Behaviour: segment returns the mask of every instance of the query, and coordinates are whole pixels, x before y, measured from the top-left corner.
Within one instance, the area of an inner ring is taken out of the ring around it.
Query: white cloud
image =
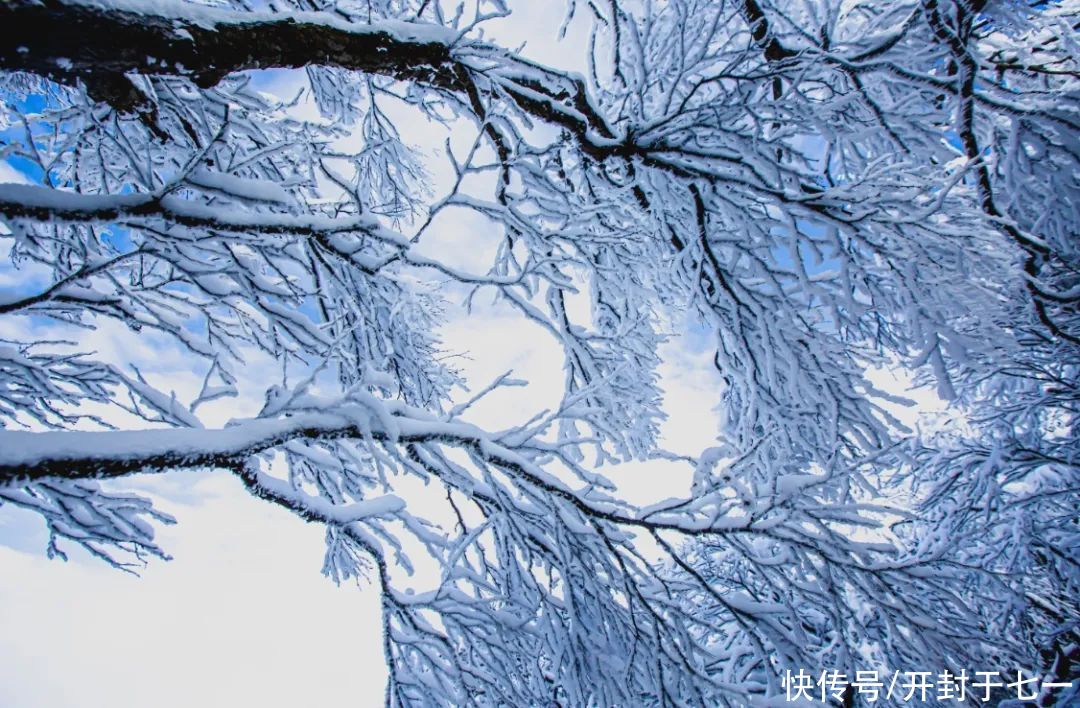
[[[254,706],[268,708],[331,704],[375,705],[381,702],[386,673],[382,654],[378,591],[373,587],[337,586],[319,574],[323,548],[323,528],[303,522],[285,510],[252,498],[226,473],[193,473],[187,482],[199,505],[164,504],[181,525],[162,530],[162,544],[176,557],[170,562],[153,561],[138,579],[72,552],[72,562],[47,561],[39,550],[34,555],[0,546],[0,628],[0,704],[12,708],[143,708]]]

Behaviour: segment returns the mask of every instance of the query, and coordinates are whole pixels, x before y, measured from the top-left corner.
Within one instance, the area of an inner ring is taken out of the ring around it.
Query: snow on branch
[[[488,20],[514,20],[503,0],[479,0],[454,12],[425,0],[283,0],[272,7],[159,0],[13,0],[0,5],[1,154],[28,184],[0,184],[5,293],[0,301],[0,500],[44,518],[53,556],[72,543],[121,568],[159,554],[152,524],[172,521],[144,499],[107,491],[130,474],[217,467],[237,476],[252,494],[326,527],[325,573],[336,580],[378,575],[392,704],[743,705],[780,699],[782,670],[1028,667],[1065,682],[1075,646],[1077,405],[1080,279],[1075,12],[1067,3],[861,2],[750,0],[588,3],[571,3],[569,22],[592,23],[580,73],[548,67],[485,38]],[[457,352],[441,339],[445,322],[489,323],[486,295],[510,326],[496,346],[526,346],[514,326],[555,343],[563,385],[552,401],[495,431],[472,423],[502,397],[536,390],[504,375],[468,398]],[[720,418],[704,450],[664,450],[680,412],[670,382],[700,363],[686,387]],[[135,336],[182,362],[195,385],[187,391],[122,347],[89,344]],[[932,416],[877,380],[885,372],[941,394],[945,414]],[[619,484],[629,461],[656,487],[654,499],[631,505]],[[296,95],[270,95],[261,69],[294,69]],[[674,488],[665,464],[692,466],[690,491]],[[224,402],[255,409],[220,428]]]

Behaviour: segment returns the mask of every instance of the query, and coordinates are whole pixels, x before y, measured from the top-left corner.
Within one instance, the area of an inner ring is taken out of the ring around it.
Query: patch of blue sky
[[[24,125],[18,123],[0,130],[0,155],[4,155],[4,161],[10,166],[33,183],[43,183],[44,169],[35,161],[22,155],[10,153],[6,146],[21,144],[25,146],[27,139],[32,136],[28,133],[29,129]],[[6,105],[10,106],[17,111],[24,114],[37,114],[49,106],[46,97],[38,94],[32,94],[24,97],[20,97],[9,93],[0,93],[0,97]]]
[[[303,314],[314,322],[322,322],[324,318],[319,306],[317,296],[310,295],[303,298],[297,308],[299,312]]]
[[[306,73],[302,70],[290,68],[268,68],[248,71],[246,75],[250,81],[250,87],[255,90],[265,92],[283,99],[291,99],[296,92],[307,85]]]
[[[11,259],[5,257],[0,263],[0,301],[5,303],[27,297],[42,291],[52,282],[49,270],[35,264],[29,264],[23,267],[13,264]],[[7,245],[0,241],[0,252],[6,256],[8,250]],[[0,240],[7,237],[0,236]]]
[[[36,113],[41,111],[47,107],[47,97],[40,94],[30,94],[11,103],[19,110],[28,113]]]
[[[959,153],[963,154],[963,145],[959,134],[954,130],[947,130],[942,133],[946,143],[953,148]]]
[[[796,273],[796,255],[803,271],[810,277],[827,274],[840,268],[842,262],[835,250],[835,246],[826,240],[828,226],[822,223],[803,219],[795,219],[795,231],[800,237],[793,239],[791,230],[785,227],[774,227],[771,232],[776,238],[775,243],[770,249],[770,253],[775,259],[775,264],[778,268]]]
[[[716,345],[716,329],[713,323],[703,318],[695,316],[689,316],[678,333],[682,335],[680,342],[688,353],[700,354],[714,349]]]
[[[25,177],[30,183],[41,183],[44,176],[44,170],[34,161],[21,155],[13,154],[6,157],[5,162],[20,175]],[[6,135],[0,134],[0,139],[4,139],[6,145],[7,144]]]
[[[131,230],[123,227],[108,226],[100,229],[98,232],[99,237],[113,249],[118,253],[125,253],[133,250],[136,246]]]

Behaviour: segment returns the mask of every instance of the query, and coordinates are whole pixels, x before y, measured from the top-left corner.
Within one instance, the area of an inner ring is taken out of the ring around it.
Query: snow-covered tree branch
[[[545,65],[485,32],[513,15],[513,3],[489,0],[463,5],[425,0],[227,0],[10,0],[0,5],[0,157],[21,182],[0,184],[5,291],[0,294],[0,501],[44,517],[53,556],[72,543],[125,570],[160,555],[153,524],[175,521],[144,498],[115,491],[128,475],[218,468],[237,476],[251,493],[326,529],[325,573],[336,580],[365,576],[380,586],[390,705],[744,705],[784,698],[784,670],[1029,670],[1058,683],[1074,680],[1078,664],[1077,402],[1080,367],[1080,156],[1075,2],[776,0],[569,1],[558,10],[590,31],[572,70]],[[475,422],[475,405],[529,383],[508,375],[466,382],[439,334],[448,318],[470,319],[483,298],[561,348],[563,387],[557,403],[498,429]],[[702,450],[668,450],[661,424],[671,411],[660,376],[662,345],[687,333],[706,338],[720,386],[700,392],[720,413],[714,440]],[[177,352],[198,384],[180,387],[152,375],[129,351],[99,344],[116,331],[136,332]],[[902,372],[938,394],[950,416],[901,423],[907,400],[872,383],[880,369]],[[631,501],[610,472],[629,462],[657,470],[650,502]],[[415,124],[447,136],[442,153],[416,147]],[[453,218],[475,232],[462,250],[445,226]],[[664,481],[673,467],[693,475],[689,490]],[[854,706],[850,683],[831,701]],[[1071,701],[1070,688],[1039,700]],[[414,570],[429,587],[405,586]]]

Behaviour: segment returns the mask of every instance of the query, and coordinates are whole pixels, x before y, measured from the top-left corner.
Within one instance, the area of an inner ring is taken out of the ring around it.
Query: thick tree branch
[[[292,235],[312,239],[324,250],[348,261],[371,275],[395,259],[416,267],[435,269],[459,281],[483,285],[506,285],[519,282],[521,276],[504,276],[471,274],[409,250],[412,244],[409,238],[380,224],[375,218],[368,216],[334,218],[330,217],[243,211],[231,207],[213,206],[183,199],[168,193],[105,195],[88,195],[29,185],[0,184],[0,217],[51,223],[118,223],[137,226],[144,219],[159,219],[173,225],[231,234],[271,234]],[[63,286],[95,274],[136,255],[156,255],[151,249],[122,255],[97,265],[85,267],[49,287],[45,292],[0,303],[0,314],[16,311],[47,300],[56,295]],[[363,234],[395,249],[393,256],[378,257],[361,253],[362,242],[348,242],[348,234]]]
[[[0,184],[0,215],[8,218],[67,223],[117,223],[127,219],[158,218],[181,226],[235,233],[255,233],[309,236],[317,234],[328,235],[363,231],[386,243],[402,247],[410,245],[407,238],[382,226],[372,217],[338,218],[255,212],[206,205],[167,194],[154,193],[107,195],[89,195],[30,185]]]
[[[137,101],[122,77],[127,74],[186,76],[202,87],[213,86],[230,74],[250,69],[293,68],[321,65],[386,76],[455,92],[474,105],[479,98],[468,67],[452,54],[459,34],[439,25],[393,21],[357,25],[325,13],[243,13],[183,4],[142,8],[115,0],[94,4],[68,0],[11,0],[0,5],[0,69],[30,72],[68,83],[82,79],[94,97],[123,110],[151,110]],[[528,62],[491,45],[476,44],[473,58],[482,65],[488,58],[515,68],[492,78],[526,111],[569,129],[581,136],[588,132],[601,139],[612,139],[613,133],[590,105],[581,80]]]
[[[125,73],[184,76],[207,88],[232,73],[249,69],[322,65],[387,76],[454,93],[483,121],[501,159],[506,161],[509,152],[486,118],[487,110],[482,104],[480,88],[503,96],[526,115],[565,129],[584,153],[599,161],[613,157],[642,159],[643,163],[679,177],[703,177],[714,182],[737,184],[774,199],[843,221],[842,213],[805,196],[814,190],[804,184],[800,194],[788,194],[761,180],[760,175],[742,176],[748,165],[740,158],[705,157],[707,163],[718,162],[725,168],[717,170],[665,158],[674,148],[663,143],[646,143],[613,128],[593,104],[582,78],[539,65],[482,41],[461,43],[458,34],[438,25],[383,21],[368,25],[353,24],[323,13],[266,14],[234,12],[180,4],[167,9],[130,9],[120,0],[94,5],[71,0],[49,0],[39,5],[27,0],[13,0],[0,7],[0,69],[32,72],[61,82],[94,81],[108,74],[122,78]],[[154,107],[148,103],[135,107],[147,116]],[[118,98],[120,108],[131,108],[130,97]]]
[[[444,443],[472,450],[480,458],[510,473],[521,481],[564,500],[594,520],[655,530],[672,530],[693,536],[751,528],[752,517],[714,519],[711,523],[696,522],[681,514],[652,513],[639,517],[611,506],[590,503],[513,450],[495,442],[473,425],[429,419],[404,404],[387,404],[395,413],[386,415],[355,404],[341,407],[335,412],[304,412],[277,419],[253,419],[219,430],[174,429],[88,432],[84,431],[28,432],[0,430],[0,487],[47,479],[105,479],[137,473],[208,467],[242,470],[251,457],[294,440],[366,439],[394,444]]]
[[[773,33],[768,19],[761,5],[755,0],[743,0],[743,13],[751,28],[751,33],[755,42],[762,50],[766,59],[770,62],[776,62],[796,56],[795,52],[784,46]]]
[[[94,4],[53,0],[9,0],[0,5],[0,68],[36,73],[63,81],[102,75],[122,76],[127,73],[187,76],[203,87],[213,86],[228,74],[244,70],[319,64],[384,75],[457,89],[453,73],[446,70],[455,33],[440,26],[387,21],[376,25],[355,25],[323,13],[272,14],[242,13],[194,5],[144,6],[116,1]]]

